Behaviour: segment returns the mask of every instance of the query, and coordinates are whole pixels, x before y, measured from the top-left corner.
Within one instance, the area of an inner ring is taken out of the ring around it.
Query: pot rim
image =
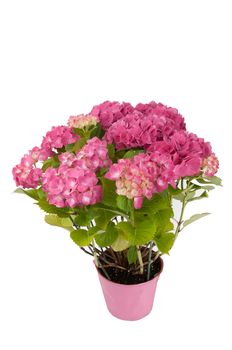
[[[164,262],[163,264],[163,260],[160,256],[158,259],[160,259],[161,263],[161,268],[159,272],[155,274],[153,278],[148,281],[140,283],[134,284],[123,284],[112,281],[106,278],[103,274],[99,272],[98,268],[95,263],[93,260],[93,262],[99,276],[108,282],[116,285],[121,286],[124,288],[129,288],[141,286],[147,284],[152,283],[155,278],[159,277],[163,270]]]

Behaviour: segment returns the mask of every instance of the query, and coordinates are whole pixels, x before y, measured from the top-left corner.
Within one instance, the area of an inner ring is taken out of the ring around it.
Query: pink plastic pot
[[[100,282],[106,303],[108,309],[111,314],[116,317],[123,320],[127,320],[131,321],[138,320],[148,315],[152,310],[155,293],[158,280],[163,268],[163,262],[160,257],[161,263],[161,271],[151,280],[147,282],[133,285],[128,285],[120,284],[112,282],[105,278],[102,274],[98,272]]]

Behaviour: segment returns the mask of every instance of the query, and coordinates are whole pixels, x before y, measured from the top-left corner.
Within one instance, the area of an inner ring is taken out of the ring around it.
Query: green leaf
[[[118,195],[116,198],[116,200],[118,208],[126,212],[127,214],[130,210],[130,200],[125,196]]]
[[[96,242],[100,247],[104,247],[112,245],[114,243],[118,236],[118,232],[115,226],[112,222],[110,222],[107,227],[106,231],[102,231],[101,233],[97,233],[95,237]]]
[[[80,136],[83,137],[85,134],[84,130],[80,128],[73,128],[74,133],[75,133]]]
[[[155,219],[151,216],[146,216],[139,214],[135,212],[135,227],[134,236],[132,240],[131,239],[131,244],[136,245],[140,245],[148,243],[149,241],[153,239],[157,229],[157,224]]]
[[[67,217],[68,218],[62,218],[58,216],[55,214],[49,214],[45,215],[45,222],[50,225],[61,227],[67,229],[68,231],[72,231],[73,229],[72,223],[71,219]]]
[[[170,203],[168,198],[160,195],[158,194],[153,195],[153,196],[151,200],[149,200],[145,198],[143,202],[142,208],[135,211],[153,214],[159,211],[160,210],[165,209],[170,207]]]
[[[131,245],[129,241],[125,238],[124,233],[122,230],[118,229],[118,236],[115,241],[111,244],[112,249],[117,252],[120,251],[122,251],[126,249]]]
[[[122,231],[124,236],[128,241],[133,242],[135,234],[135,230],[131,223],[127,221],[122,221],[124,222],[119,222],[116,226],[116,228]]]
[[[208,196],[208,195],[207,191],[205,191],[199,196],[194,197],[187,201],[190,202],[197,200],[200,200],[204,198],[207,198]]]
[[[94,227],[93,230],[89,229],[91,230],[78,229],[71,232],[70,235],[71,239],[78,245],[82,247],[83,246],[88,246],[91,242],[95,234],[96,234],[95,229]]]
[[[131,158],[132,158],[136,155],[140,153],[144,153],[144,150],[139,149],[141,150],[136,149],[138,150],[130,150],[125,153],[123,157],[124,159]]]
[[[86,144],[86,139],[84,138],[82,138],[77,141],[76,142],[74,145],[73,150],[73,152],[77,152],[78,151]]]
[[[79,226],[88,226],[90,225],[91,217],[87,214],[89,213],[79,211],[78,215],[74,218],[74,223]]]
[[[156,235],[173,230],[173,224],[170,220],[173,216],[174,214],[172,208],[167,208],[169,209],[165,209],[158,212],[154,215],[154,218],[157,226]]]
[[[175,235],[172,233],[169,232],[165,232],[157,236],[155,236],[155,242],[158,248],[161,253],[168,254],[174,243]]]
[[[128,262],[130,264],[136,263],[138,256],[136,246],[133,246],[129,247],[129,248],[127,252],[127,256]]]
[[[102,203],[106,205],[108,205],[112,207],[117,207],[116,196],[116,190],[115,181],[112,181],[105,178],[101,178],[101,182],[103,187],[103,196]]]
[[[13,192],[21,194],[25,194],[31,198],[36,199],[34,200],[39,200],[39,198],[38,193],[36,189],[33,189],[25,190],[21,188],[18,188]]]
[[[211,213],[202,213],[200,214],[196,214],[192,216],[188,219],[184,221],[183,226],[184,227],[185,227],[193,222],[210,214]]]
[[[60,162],[57,155],[54,155],[54,156],[50,158],[43,162],[42,170],[44,171],[48,168],[50,168],[48,167],[57,168],[60,164]]]
[[[95,218],[96,225],[102,229],[105,230],[111,220],[111,219],[115,217],[115,214],[113,212],[102,209],[99,209],[98,213],[100,214]]]
[[[61,217],[66,217],[70,215],[70,211],[69,208],[59,208],[55,206],[48,203],[45,199],[40,199],[36,205],[37,205],[44,211],[47,213],[52,214],[56,214]]]
[[[196,181],[200,182],[198,183],[209,184],[213,184],[218,186],[222,186],[222,182],[221,178],[220,178],[216,176],[212,176],[208,177],[206,176],[202,176],[204,177],[200,177],[196,178]]]
[[[107,147],[108,151],[108,155],[110,159],[114,159],[115,153],[115,148],[113,144],[108,144]]]
[[[71,152],[75,149],[74,148],[75,143],[71,143],[73,144],[69,144],[65,146],[65,150],[69,152]]]

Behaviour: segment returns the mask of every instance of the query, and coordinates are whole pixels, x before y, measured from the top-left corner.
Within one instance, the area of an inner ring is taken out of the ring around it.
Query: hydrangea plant
[[[189,203],[208,197],[208,192],[221,184],[220,178],[215,176],[219,165],[218,160],[212,150],[210,143],[187,130],[184,119],[177,110],[155,102],[144,104],[140,103],[133,108],[132,104],[106,101],[92,109],[88,115],[70,116],[66,126],[53,127],[44,137],[40,147],[35,147],[24,156],[19,164],[13,168],[13,176],[18,188],[16,192],[25,194],[33,198],[41,209],[46,212],[45,220],[48,224],[62,227],[69,231],[72,239],[83,251],[94,257],[95,264],[109,280],[109,269],[113,268],[123,272],[125,276],[140,274],[147,280],[152,279],[151,266],[163,254],[168,254],[179,234],[188,224],[203,217],[209,213],[196,214],[185,220],[184,209]],[[174,217],[173,200],[181,201],[180,217]]]

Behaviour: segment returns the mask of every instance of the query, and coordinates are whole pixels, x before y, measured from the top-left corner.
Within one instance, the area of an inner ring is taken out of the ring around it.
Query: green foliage
[[[124,212],[129,213],[131,205],[130,200],[125,196],[118,195],[116,198],[116,202],[119,209],[123,210]]]
[[[197,214],[193,215],[188,219],[184,221],[183,226],[184,227],[185,227],[193,222],[210,214],[211,213],[200,213],[202,214]]]
[[[144,153],[144,150],[140,149],[134,149],[133,151],[133,149],[128,151],[124,154],[123,158],[125,159],[130,158],[132,158],[136,155],[140,153]]]
[[[117,207],[116,196],[116,188],[115,181],[112,181],[102,177],[101,180],[100,178],[103,188],[103,196],[102,203],[109,206],[113,207]]]
[[[115,148],[113,144],[108,144],[107,146],[109,158],[113,160],[115,156]]]
[[[175,236],[173,233],[167,232],[162,232],[164,233],[159,233],[159,234],[155,236],[155,242],[160,252],[164,254],[168,254],[174,243]]]
[[[45,161],[43,163],[42,170],[44,171],[48,168],[50,168],[48,167],[57,168],[60,164],[60,162],[58,158],[58,155],[54,155],[53,157],[49,158]]]
[[[147,215],[143,215],[136,213],[135,214],[135,225],[134,236],[132,240],[131,239],[131,244],[136,245],[140,245],[145,244],[153,239],[157,229],[157,224],[155,219],[154,216]]]
[[[118,232],[113,223],[114,222],[109,222],[108,226],[107,226],[106,230],[96,234],[95,238],[96,242],[100,247],[104,247],[112,245],[114,243],[118,236]]]
[[[114,251],[119,252],[117,251],[122,251],[126,249],[131,245],[127,238],[126,239],[124,231],[120,229],[117,226],[119,225],[116,225],[117,231],[118,231],[118,235],[116,239],[112,244],[111,246]]]
[[[138,211],[142,213],[154,214],[160,210],[166,209],[170,207],[170,202],[168,196],[166,196],[159,194],[154,194],[151,200],[149,200],[145,198],[143,202],[142,208],[138,210],[136,210],[136,212]]]
[[[49,214],[45,215],[45,222],[49,224],[50,225],[61,227],[67,229],[68,231],[72,231],[73,229],[72,223],[71,219],[67,217],[63,218],[64,217],[59,217],[58,215],[54,214]]]
[[[40,199],[36,205],[37,205],[44,211],[47,213],[52,214],[56,214],[61,217],[66,217],[70,215],[70,209],[68,208],[59,208],[55,206],[48,203],[45,199]]]
[[[90,244],[94,237],[97,231],[99,231],[100,230],[96,227],[94,227],[88,230],[81,229],[73,230],[70,234],[71,239],[78,245],[82,247],[83,246],[87,246]]]
[[[129,247],[129,248],[127,252],[127,256],[128,262],[129,264],[133,264],[136,263],[136,262],[138,258],[137,250],[136,246],[133,246]]]
[[[26,190],[21,188],[18,188],[14,191],[15,193],[24,194],[30,197],[31,198],[36,199],[34,200],[39,200],[39,198],[38,193],[36,189],[30,189]]]
[[[111,219],[115,217],[115,214],[113,212],[102,209],[103,210],[99,209],[98,212],[98,214],[100,215],[96,216],[95,221],[97,226],[104,230],[106,229],[111,220]]]
[[[74,145],[73,150],[72,150],[74,153],[78,151],[86,144],[86,139],[84,138],[82,138],[77,141],[76,142]]]

